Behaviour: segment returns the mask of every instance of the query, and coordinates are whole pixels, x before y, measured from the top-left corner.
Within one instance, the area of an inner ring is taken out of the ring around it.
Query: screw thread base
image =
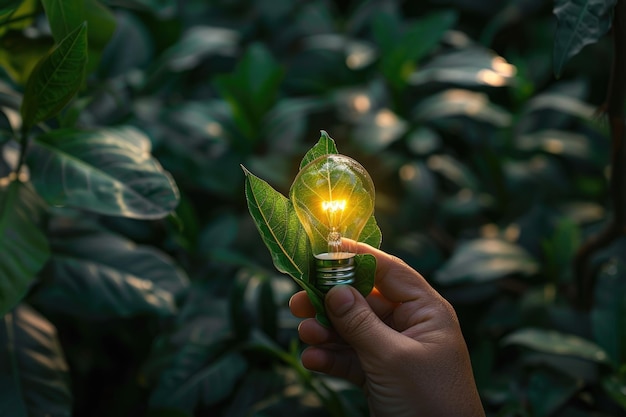
[[[352,284],[355,279],[355,269],[354,256],[341,259],[316,259],[316,287],[322,291],[325,292],[336,285],[347,284]]]

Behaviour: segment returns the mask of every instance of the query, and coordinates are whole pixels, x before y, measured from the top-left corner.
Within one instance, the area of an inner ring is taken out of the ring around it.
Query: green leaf
[[[528,396],[533,415],[537,417],[545,417],[550,416],[573,396],[582,386],[582,380],[577,380],[562,374],[539,369],[532,373],[529,379]]]
[[[46,273],[30,300],[40,308],[53,311],[59,311],[81,317],[101,318],[126,317],[142,314],[172,315],[177,311],[176,298],[188,287],[188,279],[182,270],[165,254],[149,246],[138,245],[124,237],[99,229],[92,225],[75,224],[68,220],[61,220],[60,223],[67,222],[67,226],[52,230],[51,242],[52,254]]]
[[[266,47],[256,42],[250,46],[239,62],[233,73],[219,76],[215,80],[216,86],[231,108],[237,125],[245,136],[250,140],[257,138],[265,115],[275,103],[283,76],[283,70]]]
[[[555,39],[553,57],[554,73],[558,78],[561,74],[565,63],[579,52],[585,46],[596,42],[610,30],[612,24],[613,8],[618,0],[559,0],[555,1],[554,13],[558,21]]]
[[[24,415],[35,416],[41,416],[48,415],[56,417],[68,417],[72,416],[73,401],[71,392],[69,371],[58,338],[56,330],[52,324],[33,309],[25,305],[20,305],[11,312],[6,314],[0,325],[0,377],[10,375],[12,379],[12,391],[19,396],[12,401],[21,400],[25,409]],[[2,377],[0,385],[10,382]],[[1,398],[5,392],[3,388]]]
[[[375,282],[376,264],[376,258],[370,254],[357,254],[355,258],[355,281],[352,285],[365,297],[370,294],[370,293],[374,287]]]
[[[290,201],[264,181],[255,176],[242,166],[246,175],[245,186],[245,191],[248,208],[263,241],[271,254],[274,265],[278,271],[289,275],[306,291],[320,318],[321,322],[327,323],[324,313],[324,296],[312,283],[312,256],[307,238],[304,229],[300,223]]]
[[[626,395],[623,394],[626,392],[626,375],[622,375],[621,378],[616,375],[612,375],[607,377],[602,380],[602,386],[607,394],[623,409],[626,410]]]
[[[305,155],[302,160],[300,164],[300,169],[304,168],[307,164],[321,156],[338,153],[334,140],[328,135],[326,131],[322,130],[320,139]]]
[[[506,241],[497,239],[474,239],[460,245],[445,265],[437,271],[434,278],[437,283],[447,285],[487,282],[515,274],[526,275],[531,275],[537,272],[538,264],[522,247]]]
[[[81,24],[85,21],[85,4],[84,0],[42,0],[42,4],[48,20],[52,34],[56,42],[59,43]]]
[[[238,381],[245,373],[248,368],[247,360],[239,352],[230,352],[205,366],[203,355],[198,355],[193,357],[181,358],[173,363],[181,368],[174,367],[170,368],[163,373],[158,385],[153,391],[150,397],[149,403],[152,408],[177,408],[182,410],[191,411],[198,405],[207,406],[213,405],[226,398],[233,392]],[[179,356],[187,353],[186,349],[179,351]],[[194,370],[188,366],[195,364]]]
[[[87,60],[87,26],[84,22],[68,35],[45,57],[40,61],[31,74],[25,87],[24,98],[20,110],[23,122],[23,128],[26,132],[36,124],[55,116],[71,100],[81,87]]]
[[[8,186],[0,187],[0,252],[3,256],[0,256],[0,317],[8,311],[19,302],[28,290],[32,280],[45,264],[49,256],[48,240],[36,224],[44,210],[44,206],[31,187],[13,180]]]
[[[179,198],[179,192],[172,178],[150,154],[151,148],[150,140],[140,131],[135,128],[127,126],[94,130],[59,129],[38,137],[33,144],[28,160],[34,185],[45,200],[52,205],[70,206],[101,214],[140,219],[152,219],[163,218],[176,208]]]
[[[268,183],[255,176],[243,166],[242,167],[246,176],[245,193],[249,210],[251,215],[264,242],[270,251],[274,265],[279,272],[288,274],[298,282],[305,281],[310,282],[310,260],[311,256],[307,239],[305,232],[298,219],[290,201],[280,193],[272,188]]]
[[[591,314],[594,339],[606,352],[615,369],[619,369],[620,364],[626,363],[626,266],[622,261],[614,260],[603,267],[599,274],[595,287],[595,293],[594,306]]]
[[[515,345],[520,346],[540,352],[558,355],[574,357],[599,363],[607,363],[609,359],[606,352],[595,343],[574,335],[566,334],[551,330],[547,330],[531,328],[526,328],[514,332],[506,336],[502,341],[502,345]]]
[[[359,237],[359,241],[367,244],[375,248],[380,248],[382,241],[382,233],[378,225],[374,216],[372,215],[368,220],[366,224],[361,232]]]
[[[390,38],[386,33],[396,31],[392,26],[396,24],[394,19],[380,20],[387,15],[381,15],[381,19],[376,20],[375,33],[382,56],[380,62],[381,71],[394,88],[398,89],[405,85],[409,77],[412,73],[419,60],[427,56],[440,42],[444,34],[456,24],[457,18],[457,12],[447,10],[434,12],[416,21],[404,34]]]

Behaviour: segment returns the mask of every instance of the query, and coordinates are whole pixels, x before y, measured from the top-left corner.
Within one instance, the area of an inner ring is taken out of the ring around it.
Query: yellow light
[[[328,211],[332,213],[335,212],[344,210],[346,206],[346,201],[344,200],[335,200],[331,201],[323,201],[322,204],[322,208],[324,211]]]
[[[323,290],[327,290],[333,285],[351,283],[354,279],[354,258],[353,247],[344,243],[344,239],[358,241],[361,232],[373,213],[374,203],[374,186],[369,174],[358,162],[346,156],[337,154],[322,155],[303,167],[295,178],[290,190],[290,196],[295,212],[309,239],[311,250],[316,260],[317,278],[316,285]]]

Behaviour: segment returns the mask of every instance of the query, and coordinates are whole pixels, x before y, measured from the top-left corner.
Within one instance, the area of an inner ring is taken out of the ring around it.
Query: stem
[[[37,16],[37,13],[31,13],[29,14],[23,15],[16,17],[10,18],[4,21],[0,22],[0,27],[9,25],[18,22],[29,19],[31,19]]]
[[[574,269],[577,276],[576,286],[578,307],[583,310],[591,309],[593,302],[593,290],[595,283],[595,273],[589,269],[589,260],[594,253],[613,242],[617,238],[626,234],[626,151],[624,105],[626,98],[626,56],[624,52],[626,48],[626,6],[623,0],[618,0],[614,10],[614,14],[612,26],[613,42],[613,59],[606,100],[603,107],[609,119],[610,135],[612,144],[610,166],[610,181],[609,188],[612,212],[611,218],[603,230],[596,235],[590,237],[579,249],[574,259]]]

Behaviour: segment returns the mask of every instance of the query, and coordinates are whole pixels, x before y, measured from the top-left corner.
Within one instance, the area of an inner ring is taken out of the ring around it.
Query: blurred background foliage
[[[277,273],[246,209],[241,163],[286,195],[303,154],[317,141],[322,128],[334,138],[340,151],[357,159],[370,171],[377,188],[376,217],[383,233],[383,249],[401,257],[423,274],[457,309],[472,357],[477,382],[488,416],[617,416],[626,413],[626,238],[617,237],[588,257],[594,285],[582,294],[591,307],[579,308],[574,255],[611,217],[609,124],[597,113],[607,93],[612,56],[609,28],[615,1],[465,0],[402,1],[398,0],[110,0],[6,0],[0,2],[0,310],[0,416],[365,416],[368,408],[359,389],[340,381],[307,372],[299,363],[298,323],[285,306],[295,287],[290,279]],[[558,17],[597,18],[573,47],[570,33],[557,32]]]

